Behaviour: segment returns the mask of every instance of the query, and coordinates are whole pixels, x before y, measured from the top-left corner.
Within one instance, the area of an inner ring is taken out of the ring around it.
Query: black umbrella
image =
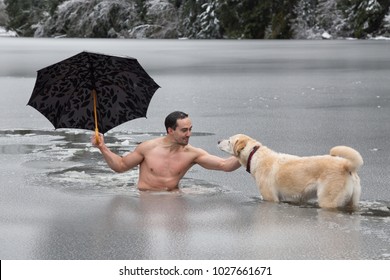
[[[76,55],[38,71],[35,86],[28,104],[36,109],[41,113],[57,128],[77,128],[95,130],[97,136],[98,132],[104,133],[118,125],[130,120],[146,116],[147,110],[152,97],[159,86],[143,69],[136,59],[129,57],[121,57],[88,52],[82,52]]]

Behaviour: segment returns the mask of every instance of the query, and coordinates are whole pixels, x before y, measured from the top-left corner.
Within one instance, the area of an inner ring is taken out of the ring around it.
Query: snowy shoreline
[[[0,26],[0,37],[18,37],[17,33],[13,31],[7,31],[6,28]]]
[[[5,27],[1,27],[0,25],[0,37],[19,37],[15,31],[8,30],[8,32]],[[368,38],[365,40],[389,40],[390,42],[390,37],[380,36],[375,37]],[[327,40],[331,40],[333,39],[331,35],[329,33],[325,32],[321,35],[321,39]],[[356,38],[335,38],[338,39],[342,39],[353,40]],[[66,36],[63,37],[59,36],[55,38],[66,38]],[[308,38],[306,38],[309,40],[312,40]]]

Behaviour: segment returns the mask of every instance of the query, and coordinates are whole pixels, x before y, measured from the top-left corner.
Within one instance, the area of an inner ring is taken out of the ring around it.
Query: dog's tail
[[[352,148],[345,146],[335,146],[337,147],[333,147],[330,151],[330,155],[332,156],[336,156],[344,158],[348,160],[350,164],[348,166],[349,171],[352,172],[356,172],[363,164],[363,159],[359,152]]]

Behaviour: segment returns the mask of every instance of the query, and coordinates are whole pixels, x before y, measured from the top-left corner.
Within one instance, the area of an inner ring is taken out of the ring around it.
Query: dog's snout
[[[221,140],[218,140],[218,144],[222,143],[221,142]]]

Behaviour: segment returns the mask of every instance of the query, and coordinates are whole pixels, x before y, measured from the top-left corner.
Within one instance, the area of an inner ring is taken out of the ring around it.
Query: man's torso
[[[193,165],[197,155],[196,149],[189,145],[180,147],[173,149],[163,143],[162,137],[157,139],[152,140],[141,149],[144,156],[144,160],[140,165],[140,170],[138,186],[140,190],[172,190],[177,189],[180,180]]]

